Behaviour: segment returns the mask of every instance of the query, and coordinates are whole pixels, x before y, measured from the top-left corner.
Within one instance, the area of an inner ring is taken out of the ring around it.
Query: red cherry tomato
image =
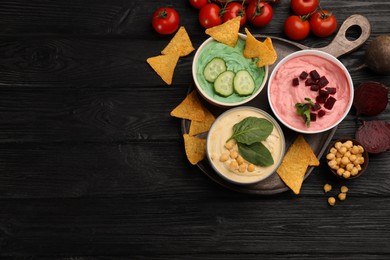
[[[310,20],[310,24],[311,30],[313,34],[319,37],[326,37],[332,35],[335,31],[337,27],[337,21],[333,14],[330,12],[326,10],[319,10],[311,16]]]
[[[240,2],[230,2],[221,11],[223,15],[222,18],[223,22],[225,22],[238,16],[241,16],[240,25],[241,26],[243,26],[245,23],[247,18],[245,9]]]
[[[292,15],[287,18],[284,23],[284,31],[287,37],[292,40],[299,41],[304,39],[309,35],[310,31],[310,25],[309,21],[302,17],[296,15]]]
[[[250,23],[257,27],[263,27],[270,23],[272,19],[273,15],[273,11],[272,7],[268,3],[257,1],[252,1],[248,6],[246,10],[247,14],[247,18]]]
[[[152,25],[156,32],[160,33],[161,34],[171,34],[175,32],[178,28],[179,27],[180,19],[179,15],[175,9],[171,8],[166,8],[162,7],[164,8],[160,8],[155,11],[152,17]]]
[[[207,4],[201,8],[199,13],[198,16],[199,21],[202,27],[207,28],[208,28],[222,24],[222,20],[220,16],[220,13],[221,9],[218,5],[213,3],[208,3],[210,4]]]
[[[290,5],[291,8],[293,12],[297,15],[304,16],[302,15],[307,15],[314,12],[317,8],[319,4],[319,0],[291,0]]]
[[[194,8],[199,9],[200,9],[208,3],[208,0],[189,0],[190,3]]]

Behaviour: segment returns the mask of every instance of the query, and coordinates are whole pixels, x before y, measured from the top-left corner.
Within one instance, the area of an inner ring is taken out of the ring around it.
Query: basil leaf
[[[302,116],[304,120],[307,127],[310,127],[310,115],[311,107],[314,106],[314,102],[309,98],[306,98],[304,99],[309,102],[304,103],[297,103],[295,104],[296,112],[297,114]]]
[[[247,144],[248,145],[265,140],[271,133],[273,129],[273,124],[267,120],[263,118],[252,117],[248,117],[233,126],[233,135],[227,140],[235,139],[239,143]]]
[[[238,143],[239,154],[247,161],[259,166],[269,166],[275,163],[272,156],[270,152],[266,146],[264,146],[264,144],[260,142],[257,142],[250,145],[247,145],[242,143]]]

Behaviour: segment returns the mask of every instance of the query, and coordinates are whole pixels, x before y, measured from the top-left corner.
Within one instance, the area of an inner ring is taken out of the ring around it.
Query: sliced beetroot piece
[[[319,95],[325,97],[325,99],[328,98],[329,94],[327,90],[320,89],[319,91]]]
[[[376,120],[372,121],[363,121],[362,124],[356,132],[355,136],[356,140],[360,142],[366,150],[367,152],[372,153],[380,153],[390,149],[390,123],[380,120]]]
[[[307,78],[308,74],[307,72],[303,71],[302,72],[299,76],[299,78],[303,80]]]
[[[326,101],[326,97],[319,95],[316,97],[316,102],[322,104],[324,104]]]
[[[294,78],[292,82],[293,87],[294,86],[298,86],[299,84],[299,79],[298,78]]]
[[[354,94],[354,99],[353,104],[357,111],[357,115],[375,116],[379,114],[385,110],[387,106],[388,102],[388,98],[389,88],[382,84],[377,82],[370,81],[362,83],[357,89],[356,87]]]
[[[317,83],[321,89],[322,88],[326,86],[327,85],[328,85],[329,82],[325,76],[324,76],[320,77],[320,78]]]
[[[315,81],[313,79],[309,78],[305,81],[305,85],[308,86],[310,86],[315,84]]]
[[[311,122],[315,122],[317,118],[317,115],[314,113],[310,113],[310,118]]]
[[[332,96],[330,96],[326,101],[324,105],[325,108],[329,110],[331,110],[333,107],[336,101],[336,99]]]
[[[310,70],[310,74],[309,72],[311,79],[313,79],[314,81],[318,81],[320,79],[320,75],[319,74],[316,70],[312,70],[311,72]]]
[[[314,103],[314,104],[311,108],[312,111],[317,111],[321,109],[321,105],[318,103]]]
[[[316,84],[314,84],[310,86],[310,90],[314,91],[318,91],[319,90],[319,86]]]
[[[328,93],[328,94],[332,95],[336,93],[336,88],[332,87],[326,87],[325,89]]]
[[[317,112],[318,117],[321,117],[319,118],[323,117],[326,113],[326,111],[325,110],[321,110]]]

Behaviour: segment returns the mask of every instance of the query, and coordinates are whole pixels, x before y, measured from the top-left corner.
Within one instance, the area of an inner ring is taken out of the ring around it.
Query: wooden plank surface
[[[262,259],[390,259],[390,152],[370,156],[369,172],[354,181],[343,181],[330,174],[323,157],[320,166],[305,180],[301,194],[297,196],[288,191],[274,196],[251,196],[237,193],[219,186],[186,160],[180,128],[180,120],[169,116],[169,112],[183,99],[192,83],[191,68],[193,54],[180,59],[176,68],[172,86],[166,86],[145,61],[147,57],[158,55],[172,37],[157,35],[150,25],[152,12],[160,6],[173,6],[181,15],[181,24],[185,26],[196,48],[207,38],[197,20],[197,11],[186,1],[141,1],[105,0],[60,1],[56,0],[34,1],[8,0],[0,3],[0,256],[24,259]],[[356,86],[365,81],[374,80],[390,86],[390,76],[379,76],[366,69],[354,71],[362,62],[368,43],[377,35],[390,33],[390,0],[378,1],[322,1],[323,8],[334,11],[339,23],[356,12],[367,16],[372,26],[372,37],[361,48],[340,58],[349,70]],[[254,33],[283,37],[283,22],[291,13],[287,0],[274,7],[275,17],[266,28],[247,27]],[[339,126],[334,138],[352,137],[359,126],[353,110]],[[326,202],[328,196],[337,194],[342,185],[349,186],[348,198],[331,209]],[[309,36],[302,44],[312,47],[323,47],[332,39]],[[390,106],[375,119],[390,121]],[[322,187],[326,182],[334,186],[331,194],[324,194]],[[351,37],[356,37],[356,27],[347,33]]]

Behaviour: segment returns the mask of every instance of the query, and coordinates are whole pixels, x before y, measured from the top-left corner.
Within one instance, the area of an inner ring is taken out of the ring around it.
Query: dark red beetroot
[[[356,140],[360,142],[369,153],[380,153],[390,149],[390,124],[385,121],[377,120],[372,121],[362,121],[362,126],[360,126],[355,135]]]
[[[377,82],[370,81],[361,84],[355,91],[354,96],[354,100],[353,104],[357,111],[357,115],[374,116],[379,114],[385,110],[387,106],[388,102],[388,88],[382,84]]]

